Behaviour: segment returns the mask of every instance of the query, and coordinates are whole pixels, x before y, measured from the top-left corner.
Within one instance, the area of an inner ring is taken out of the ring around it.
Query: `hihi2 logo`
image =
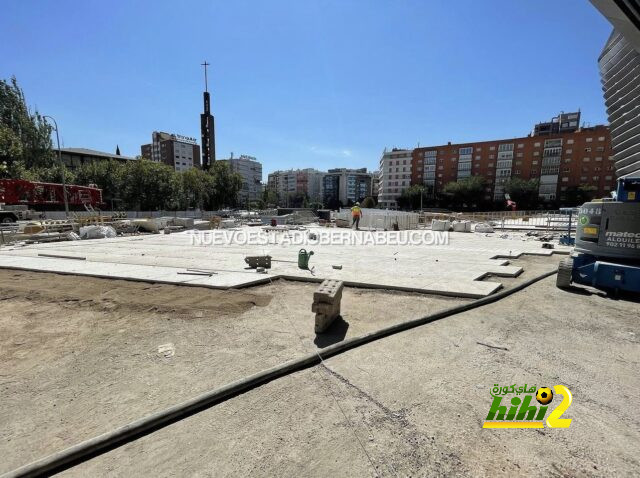
[[[569,428],[572,419],[560,418],[572,404],[572,395],[569,389],[562,385],[556,385],[552,387],[540,387],[532,386],[528,388],[526,384],[516,388],[516,384],[502,387],[496,383],[490,392],[493,399],[489,411],[482,428],[544,428],[544,424],[551,428]],[[546,415],[550,405],[554,398],[554,393],[562,396],[562,400],[557,403],[545,420]],[[507,402],[505,396],[509,394],[516,394]],[[502,404],[504,398],[506,403]]]

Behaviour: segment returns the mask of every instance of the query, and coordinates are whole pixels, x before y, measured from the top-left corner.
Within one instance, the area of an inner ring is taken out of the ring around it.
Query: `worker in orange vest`
[[[351,209],[353,224],[355,224],[356,228],[356,230],[359,230],[359,224],[362,214],[362,210],[360,207],[360,203],[356,202],[354,206]]]

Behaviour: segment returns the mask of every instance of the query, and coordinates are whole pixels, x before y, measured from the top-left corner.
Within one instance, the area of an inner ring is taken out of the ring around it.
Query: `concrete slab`
[[[467,297],[484,297],[501,288],[500,282],[480,280],[488,276],[516,277],[523,269],[509,265],[508,258],[516,258],[524,254],[550,255],[554,253],[568,253],[570,248],[556,245],[555,250],[541,249],[541,242],[529,239],[523,234],[510,234],[508,238],[462,233],[449,233],[447,244],[330,244],[294,245],[289,233],[277,233],[273,242],[265,245],[232,243],[218,244],[206,243],[212,231],[190,231],[168,235],[151,235],[108,239],[38,244],[0,249],[0,267],[166,283],[204,286],[214,288],[236,288],[265,283],[278,278],[316,282],[329,278],[343,281],[348,286],[389,289]],[[247,255],[272,255],[272,267],[264,275],[246,267],[244,259]],[[298,249],[303,248],[315,251],[310,261],[310,271],[297,268]],[[210,276],[194,276],[179,274],[187,269],[203,269],[216,272]],[[37,254],[54,254],[86,257],[85,261],[45,257]],[[326,232],[325,228],[310,227],[309,231]],[[341,270],[333,269],[334,265],[342,266]]]

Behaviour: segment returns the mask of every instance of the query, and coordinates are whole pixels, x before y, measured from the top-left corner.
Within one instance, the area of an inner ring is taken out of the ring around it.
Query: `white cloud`
[[[309,148],[310,151],[318,155],[324,156],[341,157],[352,157],[353,155],[352,151],[349,149],[327,148],[323,147],[319,147],[314,145]]]

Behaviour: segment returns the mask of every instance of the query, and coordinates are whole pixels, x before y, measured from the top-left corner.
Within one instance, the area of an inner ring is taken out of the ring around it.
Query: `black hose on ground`
[[[128,443],[238,395],[292,373],[317,365],[323,360],[379,339],[498,301],[556,273],[557,269],[545,273],[501,292],[416,319],[403,322],[357,337],[343,341],[319,350],[313,353],[271,368],[200,395],[194,398],[159,412],[155,413],[36,461],[4,474],[1,478],[34,477],[49,476],[67,469]]]

